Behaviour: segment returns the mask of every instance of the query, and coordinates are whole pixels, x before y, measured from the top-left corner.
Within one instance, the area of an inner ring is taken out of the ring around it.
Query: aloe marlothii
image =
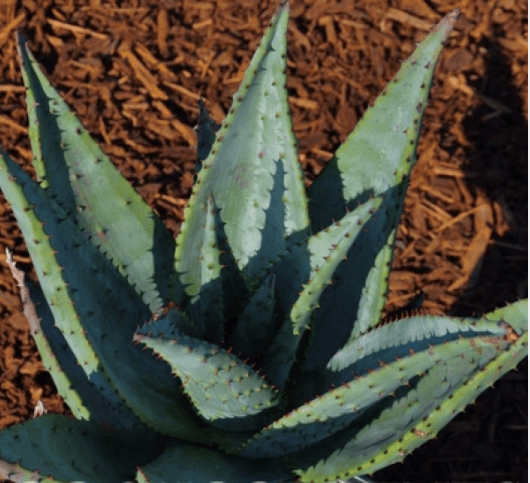
[[[18,42],[29,113],[36,183],[4,153],[0,158],[0,188],[15,212],[41,285],[28,285],[8,252],[7,262],[19,284],[25,313],[43,360],[76,419],[48,414],[0,431],[0,475],[18,482],[50,475],[46,481],[137,482],[284,481],[296,478],[304,482],[334,481],[366,474],[397,461],[429,439],[476,396],[527,355],[527,301],[521,301],[477,318],[460,319],[438,316],[407,317],[385,325],[381,322],[394,239],[435,64],[458,15],[454,11],[439,23],[406,62],[306,194],[292,130],[285,86],[287,3],[283,2],[266,32],[221,127],[214,123],[200,103],[197,178],[176,243],[158,218],[110,163],[40,70],[21,36]]]

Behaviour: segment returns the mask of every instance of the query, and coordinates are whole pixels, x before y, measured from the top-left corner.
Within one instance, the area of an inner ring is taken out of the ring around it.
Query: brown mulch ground
[[[511,0],[356,0],[293,0],[289,36],[288,86],[302,162],[309,184],[417,43],[444,14],[459,6],[463,12],[437,70],[402,222],[390,288],[389,311],[405,306],[420,289],[425,296],[424,307],[429,311],[466,315],[479,314],[527,296],[528,204],[527,165],[528,40],[526,2]],[[3,0],[0,4],[0,145],[27,167],[31,158],[22,81],[16,58],[14,30],[19,29],[30,39],[30,45],[52,80],[120,170],[177,235],[193,178],[197,98],[202,96],[214,118],[221,121],[277,1],[104,0]],[[435,441],[428,442],[403,462],[375,474],[375,481],[472,481],[527,481],[527,361],[522,362],[518,371],[507,375],[445,429]],[[5,263],[4,246],[13,251],[20,268],[30,270],[30,260],[9,207],[1,197],[0,214],[0,429],[30,417],[39,398],[52,413],[66,410],[40,360],[23,316],[14,282]]]

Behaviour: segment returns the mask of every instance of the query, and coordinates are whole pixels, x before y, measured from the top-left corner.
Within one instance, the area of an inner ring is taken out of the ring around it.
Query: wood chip
[[[47,19],[47,22],[55,29],[59,29],[68,30],[76,34],[84,35],[88,35],[99,38],[105,40],[109,37],[105,34],[103,34],[90,29],[85,28],[52,19]]]
[[[144,86],[154,99],[168,100],[168,95],[157,86],[158,81],[141,62],[130,49],[126,43],[122,43],[118,49],[120,56],[127,61],[133,70],[136,77]]]

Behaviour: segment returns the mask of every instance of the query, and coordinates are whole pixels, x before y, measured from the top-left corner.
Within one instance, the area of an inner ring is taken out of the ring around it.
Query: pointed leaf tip
[[[436,32],[442,30],[444,31],[444,35],[441,41],[443,43],[446,41],[454,27],[460,15],[460,9],[456,9],[447,15],[432,29]]]

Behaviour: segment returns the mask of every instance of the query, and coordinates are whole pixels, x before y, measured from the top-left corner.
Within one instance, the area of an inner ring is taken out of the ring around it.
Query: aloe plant
[[[36,182],[3,152],[0,157],[0,186],[20,225],[40,283],[29,284],[8,253],[7,262],[19,286],[25,314],[45,366],[75,418],[49,413],[0,431],[0,475],[16,481],[154,482],[318,482],[343,480],[370,473],[398,461],[433,436],[480,393],[527,355],[527,301],[520,301],[477,318],[413,316],[383,324],[382,314],[395,235],[434,69],[442,47],[456,21],[457,10],[444,18],[415,50],[306,193],[292,128],[285,85],[288,4],[282,1],[247,70],[225,121],[218,127],[200,103],[197,178],[177,240],[107,159],[44,75],[20,35],[17,40],[27,98]]]

